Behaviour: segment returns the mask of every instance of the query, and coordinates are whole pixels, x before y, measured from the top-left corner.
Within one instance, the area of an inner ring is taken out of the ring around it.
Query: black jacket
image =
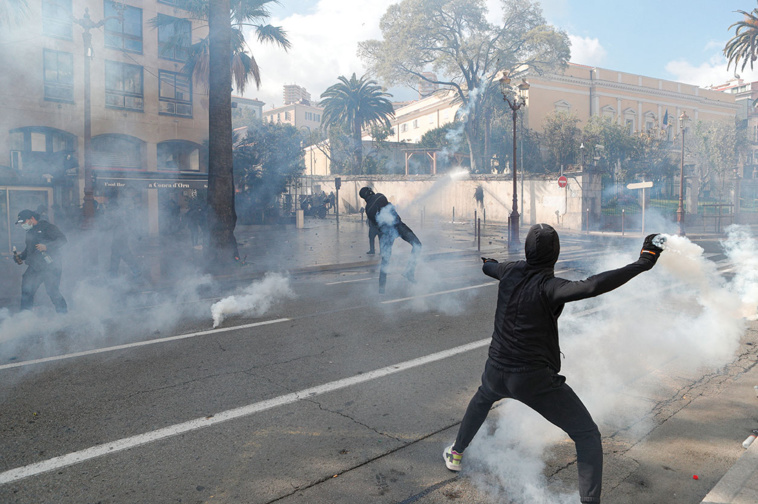
[[[487,262],[483,265],[483,272],[499,281],[498,297],[492,341],[489,350],[489,356],[496,366],[513,371],[533,369],[546,366],[558,373],[561,367],[559,339],[557,322],[565,303],[593,297],[615,289],[653,265],[647,261],[639,260],[621,268],[600,273],[578,282],[554,277],[554,266],[557,261],[560,250],[558,235],[554,229],[546,224],[531,227],[525,243],[526,261],[517,261],[505,263]]]
[[[367,219],[379,228],[380,232],[385,228],[389,226],[394,226],[402,221],[395,210],[393,205],[389,203],[386,197],[381,193],[374,193],[366,201],[366,213]],[[384,219],[377,217],[381,213],[386,216]],[[381,211],[387,207],[389,207],[384,212],[390,211],[389,215]]]
[[[45,220],[41,220],[31,229],[26,232],[25,243],[25,250],[19,254],[19,257],[26,262],[29,267],[36,270],[44,269],[50,267],[61,267],[61,260],[60,249],[67,241],[65,235],[54,225]],[[43,253],[36,249],[36,244],[45,244],[48,249],[44,252],[52,259],[52,263],[48,263],[45,259]]]

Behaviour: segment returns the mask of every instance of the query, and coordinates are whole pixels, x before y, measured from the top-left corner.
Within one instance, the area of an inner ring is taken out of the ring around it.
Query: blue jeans
[[[582,503],[599,503],[601,493],[603,456],[600,433],[590,414],[577,395],[565,382],[565,378],[546,367],[537,369],[511,372],[499,368],[488,359],[482,378],[482,384],[470,402],[461,424],[453,449],[461,454],[466,449],[484,422],[492,406],[496,401],[506,398],[510,398],[520,401],[540,414],[547,420],[567,433],[575,443],[577,456],[578,484]]]

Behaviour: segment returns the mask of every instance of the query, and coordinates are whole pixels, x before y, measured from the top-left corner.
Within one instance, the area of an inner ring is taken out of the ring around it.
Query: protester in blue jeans
[[[411,282],[415,282],[415,268],[418,256],[421,251],[421,242],[409,227],[402,221],[392,205],[383,194],[374,192],[370,187],[363,187],[359,192],[360,197],[366,201],[366,215],[370,225],[375,226],[378,231],[379,237],[381,260],[379,280],[379,292],[384,293],[393,244],[396,238],[400,238],[412,245],[412,253],[403,276]]]
[[[557,321],[566,303],[600,295],[619,287],[639,274],[652,268],[663,250],[652,243],[655,234],[646,237],[638,260],[621,268],[600,273],[578,282],[554,277],[554,268],[560,252],[559,236],[548,224],[537,224],[530,229],[525,242],[526,260],[501,263],[493,259],[483,258],[483,272],[499,281],[494,330],[481,385],[468,405],[454,444],[446,448],[443,455],[448,470],[457,471],[461,470],[462,455],[484,422],[493,404],[503,398],[511,398],[526,404],[569,435],[576,445],[579,491],[582,503],[600,503],[603,457],[600,433],[590,414],[574,391],[566,383],[566,378],[559,374],[561,363]]]

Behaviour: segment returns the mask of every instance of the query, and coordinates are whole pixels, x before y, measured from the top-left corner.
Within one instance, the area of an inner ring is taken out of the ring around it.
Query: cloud
[[[354,72],[360,77],[367,69],[357,55],[358,41],[382,38],[378,23],[381,17],[395,0],[375,0],[371,2],[356,2],[352,0],[320,0],[309,14],[293,14],[283,19],[271,18],[270,24],[283,27],[293,47],[287,52],[273,45],[251,44],[253,54],[260,68],[262,81],[261,88],[257,91],[254,86],[244,92],[246,96],[260,99],[266,103],[265,109],[283,105],[282,86],[286,84],[297,84],[306,88],[315,101],[326,88],[337,82],[337,78],[342,75],[349,77]],[[248,34],[248,41],[256,40],[254,34]]]
[[[683,58],[671,61],[666,64],[665,69],[671,76],[671,80],[704,87],[722,84],[738,75],[746,82],[758,81],[758,66],[752,70],[749,64],[744,70],[739,67],[735,68],[733,64],[727,70],[727,60],[723,53],[725,42],[712,40],[707,43],[703,50],[706,55],[707,60],[699,64],[694,64]]]
[[[597,38],[586,37],[582,37],[574,35],[569,35],[569,39],[571,43],[571,62],[591,66],[602,66],[605,62],[607,56],[607,52],[600,43]]]

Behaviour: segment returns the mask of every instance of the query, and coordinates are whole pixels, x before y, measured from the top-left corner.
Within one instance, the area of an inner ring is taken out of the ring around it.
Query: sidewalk
[[[758,502],[758,443],[753,443],[746,452],[738,460],[722,478],[716,486],[703,499],[702,504],[754,504]]]

